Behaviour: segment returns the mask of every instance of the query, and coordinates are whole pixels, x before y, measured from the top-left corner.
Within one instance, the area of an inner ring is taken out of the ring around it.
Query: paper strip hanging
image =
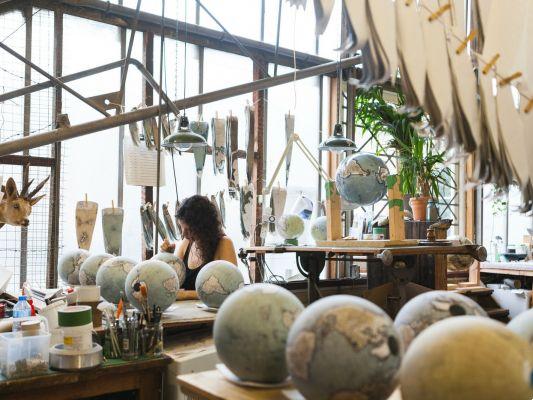
[[[125,176],[126,184],[134,186],[142,186],[157,187],[157,152],[154,150],[150,150],[143,146],[135,146],[127,136],[124,141],[124,154]],[[160,186],[165,186],[165,154],[162,150],[161,155],[160,182]]]
[[[95,226],[98,208],[98,204],[96,202],[88,201],[78,201],[76,207],[75,215],[76,223],[76,231],[78,246],[81,249],[89,250],[91,245],[94,230]]]

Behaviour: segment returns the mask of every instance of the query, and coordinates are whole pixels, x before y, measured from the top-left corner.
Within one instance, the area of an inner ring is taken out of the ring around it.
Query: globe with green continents
[[[305,308],[294,294],[284,288],[271,284],[252,284],[234,292],[223,303],[218,311],[213,330],[215,346],[220,359],[240,380],[267,383],[278,383],[284,381],[288,375],[285,357],[285,348],[287,336],[290,328],[298,314]]]
[[[533,354],[528,343],[501,323],[489,318],[470,316],[460,316],[439,321],[424,331],[414,340],[404,356],[400,373],[400,385],[402,400],[531,400],[533,396],[531,381],[533,370]]]
[[[162,261],[166,263],[174,269],[177,274],[180,285],[184,284],[186,273],[186,267],[183,261],[178,257],[172,253],[160,252],[152,257],[153,260],[157,260]]]
[[[146,285],[148,307],[151,309],[155,306],[160,307],[162,311],[166,310],[176,299],[177,293],[179,289],[179,281],[175,270],[166,263],[158,260],[148,260],[138,264],[128,273],[125,284],[126,295],[128,299],[138,310],[143,310],[141,305],[143,297],[141,290],[142,285]]]
[[[317,218],[312,222],[311,227],[311,235],[315,241],[325,241],[327,238],[327,218],[326,216],[322,216]]]
[[[81,285],[96,285],[96,275],[98,270],[103,263],[114,256],[106,253],[101,253],[103,254],[98,254],[89,256],[81,265],[79,273],[79,280]]]
[[[303,219],[299,215],[293,214],[283,214],[276,223],[276,229],[278,234],[285,239],[295,239],[302,235],[304,231],[305,227]]]
[[[58,273],[60,277],[66,284],[71,285],[80,285],[79,274],[80,268],[83,262],[88,258],[90,254],[88,251],[81,249],[76,249],[78,250],[68,251],[62,255],[58,262]]]
[[[399,335],[395,329],[392,321],[384,311],[374,304],[362,298],[346,295],[336,295],[323,298],[308,306],[296,320],[290,330],[286,350],[287,365],[294,384],[306,399],[315,400],[338,399],[387,399],[397,386],[396,378],[402,358],[402,349]]]
[[[198,296],[203,303],[209,307],[215,308],[219,308],[225,299],[232,293],[244,286],[244,280],[242,275],[238,268],[230,262],[222,260],[215,260],[204,266],[200,271],[196,279],[195,286]]]
[[[528,310],[523,312],[514,317],[508,324],[507,327],[527,341],[533,347],[533,309]]]
[[[400,310],[395,319],[394,324],[401,336],[405,348],[407,348],[416,336],[417,336],[424,330],[435,323],[446,318],[463,315],[480,316],[487,317],[487,313],[480,305],[470,298],[458,293],[443,291],[429,291],[415,297],[405,304]]]
[[[121,292],[124,292],[126,277],[133,267],[137,264],[135,261],[123,256],[118,256],[106,260],[100,267],[96,275],[96,285],[100,286],[101,294],[104,299],[109,302],[115,304],[119,303],[121,296]]]
[[[342,161],[339,166],[336,173],[336,185],[340,195],[347,201],[361,206],[370,205],[380,200],[387,192],[386,181],[389,171],[382,159],[372,154],[361,153],[349,156]]]

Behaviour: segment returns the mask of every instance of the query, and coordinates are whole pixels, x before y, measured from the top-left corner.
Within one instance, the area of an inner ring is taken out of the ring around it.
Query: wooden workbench
[[[208,371],[178,376],[178,382],[181,386],[183,393],[196,400],[304,400],[303,396],[295,389],[291,386],[281,389],[263,389],[247,388],[236,385],[225,379],[217,369]],[[400,390],[396,390],[387,400],[401,400]]]
[[[80,399],[98,396],[103,396],[123,392],[135,392],[137,400],[151,400],[160,398],[163,387],[164,378],[167,366],[172,361],[168,356],[127,362],[120,360],[109,360],[103,366],[89,370],[77,372],[62,372],[50,371],[46,374],[27,378],[8,380],[0,376],[0,399],[5,400],[57,400]]]
[[[193,329],[210,328],[213,324],[215,319],[216,313],[208,311],[197,306],[201,304],[201,300],[179,300],[181,301],[176,301],[163,313],[162,320],[165,331],[172,331],[186,329]]]

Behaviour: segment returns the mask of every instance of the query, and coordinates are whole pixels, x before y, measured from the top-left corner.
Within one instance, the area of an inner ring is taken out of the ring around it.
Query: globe
[[[198,274],[196,279],[195,286],[198,296],[203,303],[209,307],[215,308],[219,308],[225,299],[232,293],[244,286],[244,280],[242,275],[238,268],[230,262],[222,260],[217,260],[209,263],[202,268]]]
[[[462,271],[467,269],[473,264],[474,260],[473,256],[467,255],[451,254],[447,256],[447,269],[454,271]],[[473,244],[468,238],[464,237],[458,237],[457,239],[460,245],[471,245]]]
[[[283,214],[278,220],[276,224],[276,229],[279,235],[285,239],[295,239],[302,235],[305,227],[303,219],[299,215],[293,214]]]
[[[380,200],[387,192],[386,181],[389,171],[382,159],[374,155],[365,153],[359,153],[346,157],[340,164],[336,173],[336,186],[341,197],[348,202],[357,204],[361,206],[370,205]]]
[[[275,383],[284,381],[288,375],[285,357],[285,346],[288,333],[294,319],[305,308],[295,295],[283,288],[272,284],[261,284],[249,285],[231,294],[223,303],[218,311],[213,330],[214,340],[219,358],[226,366],[231,371],[242,380],[266,383]]]
[[[315,241],[325,241],[327,238],[327,218],[326,216],[322,216],[317,218],[312,222],[311,227],[311,235]]]
[[[138,264],[128,273],[125,283],[125,289],[128,300],[139,310],[142,310],[142,302],[143,298],[141,290],[141,284],[146,285],[147,293],[147,302],[150,310],[155,306],[160,307],[162,311],[166,310],[176,299],[177,293],[179,289],[179,281],[175,270],[165,262],[157,260],[148,260]]]
[[[182,260],[178,257],[172,253],[160,252],[152,257],[153,260],[158,260],[167,263],[171,267],[172,267],[177,274],[179,283],[181,285],[184,283],[186,275],[186,267]]]
[[[123,256],[118,256],[106,260],[99,268],[96,275],[96,285],[100,286],[101,296],[107,301],[114,304],[118,304],[121,297],[121,292],[124,292],[125,288],[125,283],[126,277],[131,270],[136,265],[135,261]]]
[[[521,337],[533,346],[533,308],[523,312],[514,317],[508,324],[506,327]]]
[[[106,253],[101,253],[103,254],[92,255],[87,258],[81,265],[79,273],[79,280],[81,285],[96,285],[96,275],[98,270],[103,263],[114,256]]]
[[[406,303],[400,310],[395,319],[394,324],[401,336],[405,348],[407,349],[413,339],[417,336],[424,330],[438,321],[455,316],[465,315],[482,316],[486,317],[487,314],[483,308],[473,300],[463,295],[457,293],[437,290],[438,291],[431,291],[418,295]]]
[[[310,305],[298,316],[289,333],[286,350],[287,363],[293,383],[306,399],[314,400],[331,399],[386,399],[396,388],[396,377],[400,366],[402,355],[401,341],[392,321],[384,311],[374,304],[362,298],[346,295],[332,295],[319,300]]]
[[[520,337],[506,328],[502,323],[486,318],[471,316],[461,316],[440,321],[428,328],[415,339],[405,354],[400,373],[400,386],[403,400],[476,400],[533,399],[533,390],[530,381],[532,375],[533,356],[528,344]]]
[[[58,262],[58,273],[60,277],[66,284],[71,285],[80,285],[79,274],[80,268],[83,262],[88,258],[90,254],[88,251],[81,249],[76,249],[65,253],[61,256]]]

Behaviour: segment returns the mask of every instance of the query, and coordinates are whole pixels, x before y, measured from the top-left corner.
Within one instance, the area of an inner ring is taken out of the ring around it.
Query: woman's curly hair
[[[196,244],[203,262],[208,262],[213,260],[219,241],[224,235],[220,216],[218,210],[215,206],[206,196],[194,195],[183,201],[176,214],[177,219],[187,224],[191,236],[190,240]]]

